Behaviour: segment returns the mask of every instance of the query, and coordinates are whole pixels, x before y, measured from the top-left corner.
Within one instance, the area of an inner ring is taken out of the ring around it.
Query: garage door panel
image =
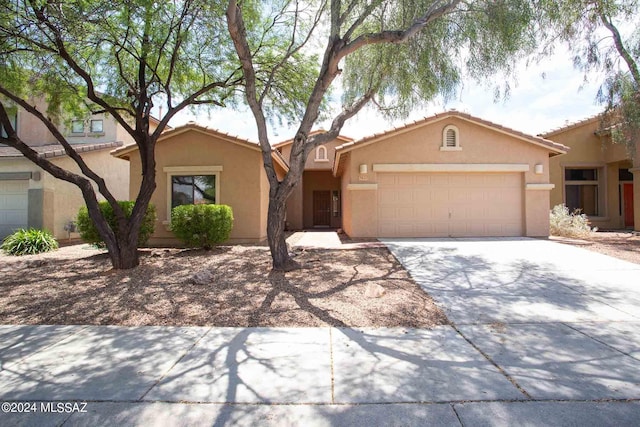
[[[26,228],[28,220],[28,180],[19,180],[17,181],[0,181],[0,240],[19,228]]]
[[[523,186],[521,173],[424,173],[384,174],[380,173],[378,183],[385,182],[383,189],[379,187],[378,208],[379,235],[383,237],[420,237],[521,236],[523,232]],[[411,189],[407,189],[407,183],[413,183]]]

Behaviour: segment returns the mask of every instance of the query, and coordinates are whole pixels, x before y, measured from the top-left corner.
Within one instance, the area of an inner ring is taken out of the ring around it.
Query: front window
[[[600,200],[602,196],[600,188],[601,186],[601,171],[597,168],[566,168],[564,173],[565,185],[565,204],[571,211],[575,210],[579,210],[588,216],[601,216]]]
[[[103,120],[91,120],[90,125],[90,132],[93,133],[103,133]]]
[[[77,134],[83,134],[84,132],[84,121],[82,120],[73,120],[72,123],[71,129],[72,133]]]
[[[171,208],[181,205],[194,204],[216,204],[216,175],[184,175],[180,176],[174,175],[172,178],[172,191]]]

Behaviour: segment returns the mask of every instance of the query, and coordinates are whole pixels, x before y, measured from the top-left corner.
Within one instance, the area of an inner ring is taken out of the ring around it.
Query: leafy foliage
[[[176,236],[187,245],[191,247],[198,247],[210,249],[215,245],[228,240],[233,226],[233,218],[232,207],[225,205],[201,204],[195,205],[183,205],[173,208],[171,214],[171,229]]]
[[[20,229],[5,238],[0,247],[5,253],[16,256],[37,254],[51,251],[58,248],[58,243],[50,232],[43,230],[29,228],[31,229]]]
[[[550,213],[550,235],[574,238],[584,238],[589,237],[591,231],[597,231],[596,227],[592,230],[589,225],[589,221],[587,216],[578,210],[571,212],[564,204],[560,204],[553,207]]]
[[[81,237],[85,242],[93,244],[104,248],[105,244],[103,239],[89,215],[87,207],[81,207],[77,216],[77,227]],[[156,211],[154,204],[149,204],[141,224],[138,239],[138,247],[145,246],[155,229]],[[99,207],[102,215],[116,235],[118,234],[118,223],[111,205],[107,202],[100,202]],[[132,201],[119,201],[118,203],[124,212],[127,218],[131,216],[135,203]]]
[[[601,122],[603,134],[610,134],[613,142],[626,145],[629,153],[633,158],[640,142],[640,71],[638,65],[640,57],[640,27],[636,24],[640,13],[640,3],[636,0],[572,0],[563,2],[547,1],[540,3],[551,28],[558,32],[561,39],[567,42],[574,54],[573,62],[575,67],[587,73],[593,71],[602,73],[603,81],[596,99],[606,107]]]

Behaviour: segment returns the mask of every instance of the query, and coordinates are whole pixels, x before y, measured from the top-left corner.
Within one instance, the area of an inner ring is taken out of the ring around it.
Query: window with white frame
[[[316,148],[315,157],[314,161],[319,162],[328,162],[327,151],[326,147],[321,145]]]
[[[588,216],[602,216],[602,199],[603,195],[602,186],[602,168],[594,167],[565,167],[564,172],[564,182],[565,204],[571,211],[578,210],[582,213]]]
[[[90,121],[90,132],[93,133],[103,133],[103,120],[101,119],[94,119]]]
[[[453,125],[448,125],[443,129],[442,140],[442,144],[440,148],[441,151],[459,151],[462,149],[460,145],[459,132],[458,128]]]
[[[191,204],[215,204],[220,203],[220,173],[222,170],[222,166],[186,166],[184,167],[165,167],[163,172],[167,173],[167,206],[168,210],[167,215],[169,220],[171,216],[171,210],[177,206]]]

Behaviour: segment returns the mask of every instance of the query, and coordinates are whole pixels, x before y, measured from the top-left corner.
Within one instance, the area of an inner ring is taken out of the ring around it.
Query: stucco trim
[[[0,172],[0,181],[11,180],[27,180],[32,178],[32,176],[33,172]]]
[[[530,168],[530,164],[438,164],[373,164],[373,171],[376,172],[528,172]]]
[[[351,183],[347,185],[347,190],[377,190],[378,188],[378,184],[376,183],[365,183],[359,184],[355,183]]]
[[[555,188],[555,184],[549,183],[528,183],[525,185],[525,189],[528,190],[549,191]]]
[[[633,173],[640,172],[640,167],[633,167],[635,168],[631,168],[630,167],[629,172]]]
[[[169,173],[177,172],[179,173],[183,172],[187,173],[200,172],[219,172],[223,171],[223,166],[180,166],[164,167],[162,172]]]

